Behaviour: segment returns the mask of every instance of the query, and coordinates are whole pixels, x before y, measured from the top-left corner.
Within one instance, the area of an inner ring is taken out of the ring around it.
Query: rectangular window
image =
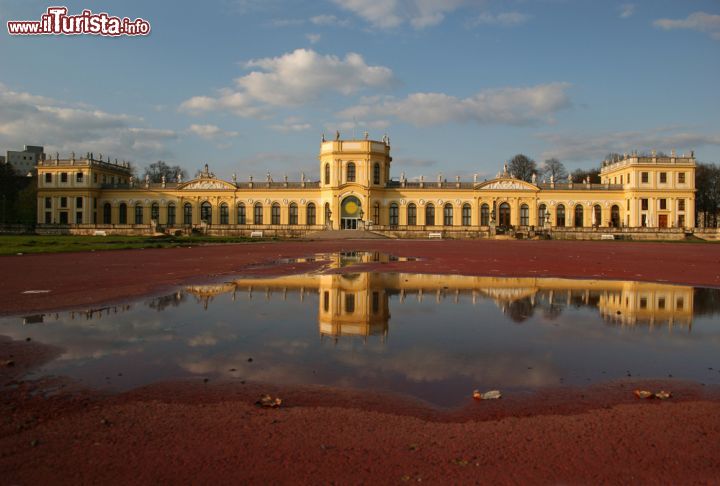
[[[663,198],[659,200],[660,204],[660,209],[663,210],[667,209],[667,200]]]
[[[76,213],[76,224],[82,224],[82,214],[84,214],[80,211],[79,211],[77,212]]]
[[[67,183],[68,181],[68,174],[64,172],[62,173],[61,174],[61,182],[63,183]]]
[[[667,182],[667,173],[665,172],[661,172],[660,175],[660,183],[662,184],[666,184]]]
[[[350,293],[346,294],[345,295],[345,313],[350,314],[354,313],[355,305],[355,295]]]
[[[684,300],[682,297],[678,297],[676,300],[676,309],[678,310],[682,310],[684,307]]]
[[[620,183],[622,186],[623,182],[623,175],[621,175],[620,178]]]
[[[683,215],[679,215],[678,218],[678,226],[680,227],[684,227],[685,225],[685,216]]]
[[[685,201],[684,199],[680,199],[678,202],[678,210],[681,211],[685,211]]]
[[[52,207],[52,198],[48,197],[46,197],[45,200],[45,208],[47,209],[51,209]]]
[[[78,183],[82,183],[84,177],[82,172],[78,172],[77,174],[76,172],[76,182]]]
[[[46,173],[45,176],[45,183],[52,183],[52,174],[50,173]]]
[[[45,224],[51,224],[52,220],[52,213],[50,212],[45,212]]]
[[[641,200],[641,209],[644,210],[648,210],[648,199],[644,198],[642,199]]]
[[[59,213],[60,224],[68,224],[68,213],[67,211],[63,211]]]
[[[67,198],[65,197],[61,197],[60,200],[60,207],[65,208],[67,207]]]
[[[81,197],[76,197],[76,208],[82,208],[83,206],[83,198]]]
[[[642,172],[641,175],[641,182],[644,183],[648,183],[649,177],[648,172]]]
[[[647,307],[647,298],[645,297],[641,297],[639,303],[640,309],[646,309]]]
[[[664,297],[660,297],[659,299],[658,297],[658,308],[659,310],[663,310],[665,309],[666,301]]]
[[[685,173],[683,172],[679,173],[678,174],[678,183],[683,184],[686,182],[685,179]]]

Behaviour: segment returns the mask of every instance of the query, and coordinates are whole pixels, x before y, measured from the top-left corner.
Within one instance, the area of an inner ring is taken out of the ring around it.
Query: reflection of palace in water
[[[187,287],[186,291],[200,298],[207,305],[216,294],[246,292],[250,295],[261,293],[268,299],[277,298],[278,292],[284,300],[288,293],[299,293],[301,301],[307,293],[318,293],[318,325],[321,336],[358,336],[387,335],[390,316],[389,299],[391,295],[396,296],[400,304],[411,298],[421,302],[430,298],[438,303],[471,300],[474,305],[478,299],[488,298],[494,301],[509,318],[516,322],[523,322],[537,313],[546,319],[556,319],[566,308],[595,307],[607,322],[621,326],[644,325],[692,326],[694,288],[667,284],[600,280],[576,280],[553,278],[518,278],[398,273],[332,273],[332,269],[391,258],[373,252],[325,257],[332,259],[329,272],[286,276],[271,278],[246,278],[223,284]]]

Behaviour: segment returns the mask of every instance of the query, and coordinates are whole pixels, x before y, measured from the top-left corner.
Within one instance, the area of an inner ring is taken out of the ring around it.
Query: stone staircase
[[[302,238],[309,240],[335,240],[358,239],[388,239],[389,237],[375,232],[364,230],[324,230],[307,234]]]

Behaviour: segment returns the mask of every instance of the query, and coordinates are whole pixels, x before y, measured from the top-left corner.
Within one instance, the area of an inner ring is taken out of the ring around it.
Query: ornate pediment
[[[518,179],[510,178],[500,178],[478,184],[475,189],[486,190],[524,190],[531,191],[538,190],[538,187],[530,183]]]
[[[199,179],[196,179],[182,185],[177,189],[186,190],[233,190],[236,188],[233,184],[217,179],[212,179],[203,178]]]

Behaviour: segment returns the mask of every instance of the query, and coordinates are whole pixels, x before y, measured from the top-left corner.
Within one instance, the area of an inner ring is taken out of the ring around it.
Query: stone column
[[[695,205],[695,199],[696,198],[692,197],[686,200],[685,223],[685,228],[693,228],[696,226]]]

